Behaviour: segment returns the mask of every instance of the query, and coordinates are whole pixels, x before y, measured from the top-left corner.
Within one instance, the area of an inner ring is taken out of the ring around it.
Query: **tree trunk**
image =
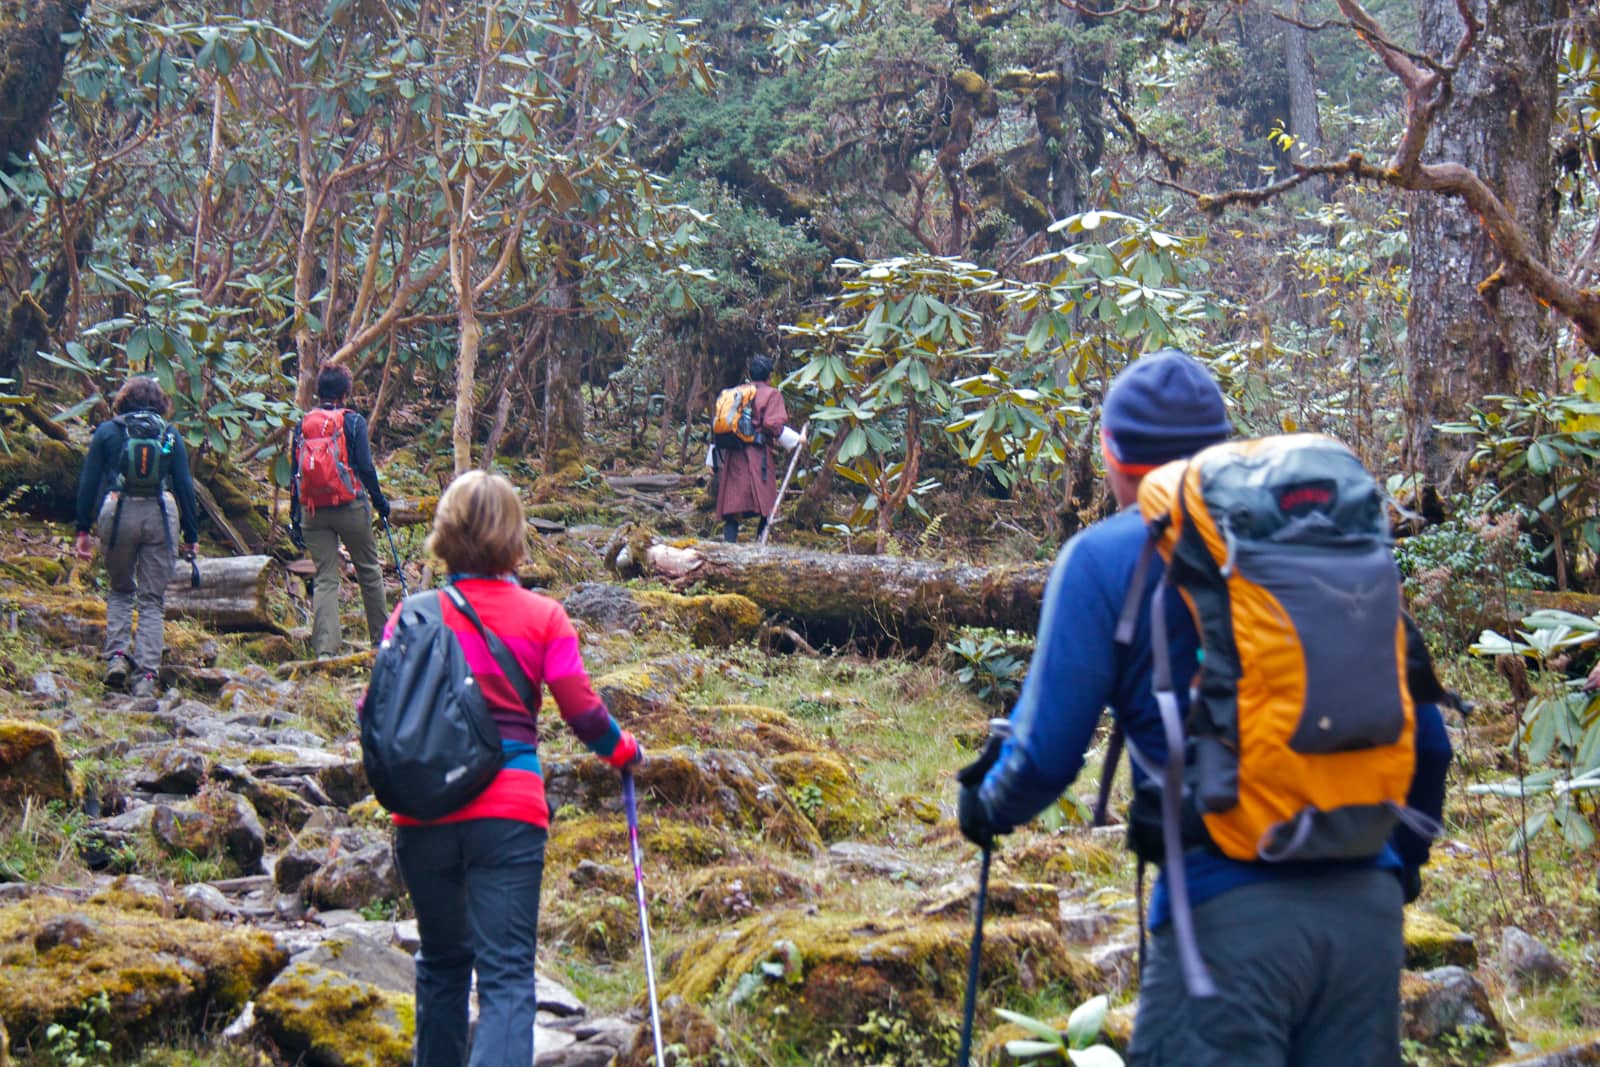
[[[1406,460],[1434,486],[1448,485],[1463,458],[1460,449],[1447,449],[1434,433],[1435,423],[1459,418],[1485,394],[1555,386],[1551,325],[1546,310],[1519,288],[1506,285],[1481,296],[1477,286],[1492,274],[1501,260],[1479,221],[1461,200],[1424,192],[1411,196],[1409,227],[1412,267],[1407,343]],[[1555,103],[1557,28],[1567,9],[1563,0],[1471,0],[1483,30],[1455,76],[1453,97],[1441,111],[1429,138],[1423,161],[1450,161],[1469,167],[1497,192],[1525,230],[1540,259],[1548,256],[1554,212],[1550,142]],[[1462,37],[1462,27],[1454,0],[1421,0],[1423,50],[1448,58]]]
[[[1284,42],[1289,101],[1288,129],[1295,142],[1290,154],[1293,161],[1301,164],[1321,162],[1323,142],[1317,98],[1317,84],[1309,44],[1309,31],[1299,24],[1285,23]],[[1291,11],[1296,20],[1305,21],[1303,0],[1294,0]],[[1325,196],[1328,190],[1328,180],[1319,178],[1312,185],[1319,195]]]
[[[854,556],[716,542],[670,543],[652,542],[642,563],[645,573],[681,587],[698,581],[718,591],[741,593],[768,611],[795,621],[811,638],[838,643],[859,637],[925,647],[956,626],[980,626],[1031,632],[1036,629],[1043,590],[1051,564],[985,567],[880,556]]]
[[[546,333],[546,380],[544,414],[543,468],[547,474],[576,477],[582,471],[584,440],[584,414],[581,390],[581,360],[574,316],[559,313],[576,306],[577,280],[564,280],[552,289],[552,300],[557,312]]]
[[[454,473],[458,476],[473,468],[472,445],[475,373],[482,330],[477,319],[471,267],[472,259],[470,235],[465,233],[470,224],[472,178],[469,174],[461,203],[461,216],[452,227],[449,252],[451,259],[450,273],[457,304],[459,338],[456,371],[455,407],[452,429]]]
[[[285,568],[269,555],[197,559],[200,578],[199,587],[192,585],[193,571],[188,562],[180,559],[166,593],[165,612],[169,618],[187,618],[213,630],[287,632],[284,618],[276,607],[283,599],[272,594],[284,592],[286,579]]]

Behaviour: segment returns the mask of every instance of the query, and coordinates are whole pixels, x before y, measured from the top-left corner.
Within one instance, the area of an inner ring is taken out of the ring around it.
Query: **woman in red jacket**
[[[397,816],[396,858],[417,914],[421,944],[416,959],[416,1064],[420,1067],[530,1065],[536,1008],[535,963],[539,899],[549,814],[537,752],[539,682],[549,689],[566,724],[594,753],[619,769],[639,760],[640,750],[632,735],[621,730],[591,686],[581,659],[574,629],[559,602],[519,587],[513,573],[525,552],[525,518],[514,487],[504,477],[473,471],[454,480],[439,501],[427,548],[449,568],[450,578],[489,630],[499,637],[534,685],[534,707],[526,708],[472,623],[445,598],[442,617],[454,632],[500,730],[506,764],[487,789],[459,810],[428,824]],[[468,1061],[468,992],[473,971],[477,974],[479,1018]],[[396,626],[398,609],[386,628],[386,639]]]

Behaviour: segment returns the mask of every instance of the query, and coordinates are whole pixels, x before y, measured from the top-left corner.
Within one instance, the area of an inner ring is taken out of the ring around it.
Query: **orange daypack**
[[[1168,571],[1155,596],[1175,586],[1194,616],[1203,651],[1182,733],[1191,754],[1184,772],[1188,794],[1210,845],[1232,859],[1272,862],[1366,858],[1380,853],[1403,812],[1413,773],[1415,712],[1406,674],[1406,637],[1401,589],[1382,492],[1354,454],[1331,436],[1298,434],[1219,444],[1152,472],[1141,483],[1137,502]],[[1177,713],[1172,678],[1166,634],[1153,634],[1156,687],[1165,720]],[[1137,593],[1131,591],[1119,633],[1131,633],[1130,610],[1137,612]],[[1165,631],[1164,610],[1152,611],[1153,630]]]
[[[1132,643],[1152,555],[1159,550],[1167,566],[1151,602],[1152,674],[1168,755],[1160,767],[1133,753],[1149,772],[1129,811],[1129,839],[1141,861],[1161,862],[1168,881],[1179,967],[1190,995],[1207,998],[1217,992],[1199,952],[1184,871],[1186,850],[1207,847],[1235,860],[1273,863],[1376,858],[1400,821],[1427,837],[1440,828],[1405,806],[1414,770],[1415,705],[1407,679],[1407,628],[1383,495],[1353,452],[1330,436],[1301,434],[1219,444],[1150,472],[1141,482],[1137,501],[1149,533],[1119,618],[1116,641]],[[1201,659],[1194,679],[1174,679],[1164,598],[1174,588],[1184,598],[1200,635]],[[1189,682],[1189,713],[1180,722],[1176,683]],[[1097,820],[1103,815],[1115,755],[1108,754]]]
[[[755,405],[758,391],[755,383],[746,383],[723,390],[718,396],[715,407],[712,430],[714,443],[720,449],[735,449],[747,444],[760,444],[762,435],[756,422]]]

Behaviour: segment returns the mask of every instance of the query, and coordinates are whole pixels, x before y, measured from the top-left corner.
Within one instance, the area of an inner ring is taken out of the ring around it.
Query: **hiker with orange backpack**
[[[1170,348],[1138,360],[1114,379],[1103,404],[1102,449],[1119,513],[1082,531],[1062,549],[1046,591],[1033,660],[996,760],[963,776],[958,808],[962,832],[983,849],[1051,804],[1080,771],[1104,707],[1134,759],[1135,797],[1128,816],[1130,845],[1162,868],[1150,901],[1150,931],[1129,1062],[1136,1067],[1399,1065],[1399,978],[1403,963],[1402,904],[1415,897],[1441,808],[1451,748],[1435,701],[1443,695],[1402,611],[1381,494],[1343,445],[1315,435],[1223,444],[1231,430],[1223,397],[1206,368]]]
[[[310,554],[316,568],[313,592],[313,649],[318,658],[337,655],[342,637],[339,617],[340,543],[344,545],[354,566],[361,595],[369,638],[375,647],[381,638],[387,615],[381,563],[372,518],[374,510],[385,523],[391,509],[380,488],[372,458],[366,418],[345,406],[352,382],[349,370],[332,364],[321,369],[316,383],[320,406],[302,417],[294,433],[291,496],[291,540]]]
[[[771,448],[776,445],[790,452],[804,443],[805,438],[787,425],[787,412],[781,393],[769,383],[774,367],[771,358],[760,354],[749,361],[749,380],[718,395],[713,422],[713,444],[706,461],[717,473],[716,512],[724,520],[723,540],[735,543],[741,520],[753,516],[758,517],[757,536],[764,531],[777,498],[776,471]]]

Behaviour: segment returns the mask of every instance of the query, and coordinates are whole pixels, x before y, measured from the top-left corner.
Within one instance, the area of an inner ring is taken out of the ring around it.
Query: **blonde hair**
[[[475,470],[464,473],[451,482],[437,503],[432,530],[426,542],[427,550],[442,560],[451,572],[491,575],[511,572],[525,556],[526,523],[520,500],[511,482],[503,476]]]

